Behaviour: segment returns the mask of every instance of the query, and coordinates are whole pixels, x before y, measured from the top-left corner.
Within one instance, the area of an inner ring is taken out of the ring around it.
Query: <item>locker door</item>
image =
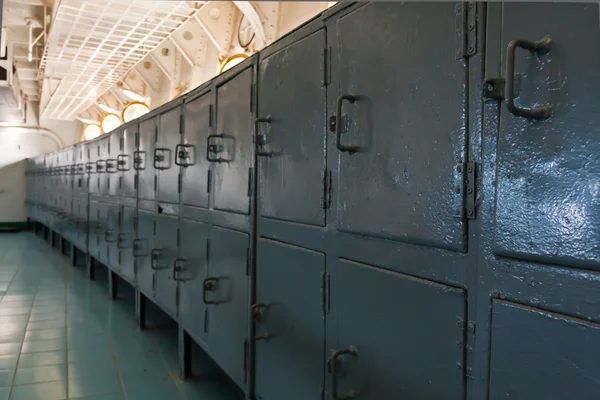
[[[119,206],[107,203],[103,203],[103,207],[105,210],[105,229],[103,237],[104,243],[104,248],[102,249],[103,255],[102,262],[111,268],[116,268],[118,265],[118,253],[117,249],[118,231],[119,227],[118,222],[118,216]]]
[[[121,274],[132,281],[135,279],[134,260],[132,248],[135,231],[134,221],[135,213],[135,208],[126,206],[122,206],[121,221],[118,238],[117,245],[119,253],[118,257],[119,267]]]
[[[208,208],[208,189],[209,169],[210,165],[206,159],[206,148],[207,138],[210,133],[211,117],[211,101],[209,92],[185,104],[184,145],[177,154],[178,158],[182,150],[188,157],[184,159],[179,159],[178,163],[191,164],[182,169],[182,188],[183,204],[198,207]]]
[[[326,138],[325,104],[326,92],[323,83],[323,50],[325,46],[325,31],[321,30],[262,60],[260,64],[259,83],[259,99],[257,129],[259,185],[259,212],[261,216],[321,226],[325,224],[324,203],[324,185]],[[290,93],[301,93],[301,96],[291,96]]]
[[[175,107],[159,116],[159,131],[157,147],[154,152],[154,160],[158,170],[158,176],[157,201],[178,204],[179,200],[178,182],[179,178],[179,168],[175,163],[175,151],[181,140],[181,115],[182,107]]]
[[[136,149],[137,124],[133,124],[123,129],[122,138],[122,149],[118,157],[117,163],[121,178],[119,181],[119,194],[120,196],[132,198],[136,196],[135,177],[135,171],[132,165],[133,154]]]
[[[156,144],[157,132],[157,127],[156,116],[147,120],[140,122],[139,127],[139,149],[134,155],[133,165],[138,171],[138,195],[140,199],[149,200],[155,200],[156,179],[155,170],[153,166],[154,154]]]
[[[97,226],[97,252],[96,257],[101,263],[106,264],[108,263],[108,257],[106,237],[107,237],[107,233],[110,227],[108,220],[108,211],[107,204],[98,202],[98,208],[99,222]]]
[[[205,314],[207,311],[207,307],[203,302],[203,289],[204,281],[207,276],[208,264],[207,255],[208,225],[187,219],[182,219],[180,238],[181,236],[180,259],[175,266],[177,269],[177,278],[180,279],[180,294],[179,317],[188,330],[196,336],[205,340],[205,334],[207,326],[205,326]]]
[[[466,128],[466,65],[464,60],[456,60],[455,52],[455,24],[455,3],[404,3],[369,3],[338,19],[330,31],[333,50],[332,85],[329,85],[334,131],[331,136],[336,143],[332,159],[339,167],[337,190],[338,229],[343,231],[458,251],[466,251],[465,222],[461,217],[463,168],[459,164],[465,162]]]
[[[322,391],[324,368],[323,344],[325,340],[322,299],[322,289],[325,260],[324,254],[310,250],[266,239],[260,239],[258,243],[257,262],[256,304],[252,307],[255,328],[256,358],[256,385],[255,392],[258,399],[269,400],[284,399],[291,400],[319,399]]]
[[[110,161],[109,163],[110,156],[109,149],[110,141],[110,137],[106,137],[98,141],[98,148],[99,154],[97,164],[98,186],[98,193],[102,195],[108,195],[109,191],[110,173],[108,173]]]
[[[241,387],[245,387],[244,360],[245,341],[248,323],[247,319],[248,301],[248,278],[246,274],[248,249],[250,244],[248,234],[217,227],[213,227],[211,231],[209,255],[209,276],[205,281],[204,288],[209,317],[208,336],[207,340],[210,354],[229,376]]]
[[[89,201],[89,213],[88,236],[88,248],[89,254],[93,257],[98,258],[98,239],[101,233],[100,209],[98,201]]]
[[[515,86],[514,110],[509,110],[508,100],[501,103],[498,140],[495,253],[510,257],[600,270],[600,248],[598,240],[600,229],[600,118],[599,112],[600,100],[595,89],[600,87],[597,77],[600,63],[600,30],[598,16],[598,4],[554,3],[505,3],[502,8],[502,54],[509,52],[511,41],[520,40],[515,44],[513,62],[503,57],[504,77],[514,62]],[[530,42],[539,42],[540,50],[531,52],[523,49]],[[578,21],[567,28],[559,21]],[[543,43],[543,38],[550,36],[551,41]]]
[[[214,205],[216,209],[245,214],[249,214],[249,189],[251,170],[253,166],[253,145],[251,115],[251,87],[253,80],[253,68],[248,68],[221,86],[217,90],[217,117],[216,134],[209,139],[209,161],[214,161],[214,182],[215,186]]]
[[[115,196],[119,195],[119,186],[121,179],[121,175],[118,163],[120,154],[122,154],[123,146],[122,138],[124,137],[121,129],[116,129],[110,134],[108,144],[108,158],[106,162],[106,171],[108,174],[108,194],[111,196]]]
[[[327,338],[326,353],[329,359],[328,366],[327,389],[331,398],[340,398],[351,391],[358,400],[373,400],[405,398],[418,399],[464,399],[465,394],[463,365],[464,345],[464,327],[462,323],[466,316],[466,295],[463,290],[379,269],[366,265],[338,259],[327,267],[330,277],[329,308],[327,318]]]
[[[173,279],[173,265],[178,253],[177,245],[178,227],[178,218],[174,216],[162,214],[156,215],[157,221],[157,225],[156,244],[157,248],[154,252],[153,261],[153,267],[156,272],[156,297],[157,303],[173,316],[177,314],[176,296],[177,288],[177,281]]]
[[[138,210],[138,225],[136,231],[136,239],[133,245],[133,253],[136,260],[136,282],[138,287],[148,296],[154,296],[155,274],[152,265],[151,255],[156,246],[155,241],[155,215],[149,211]]]
[[[100,141],[96,141],[91,143],[90,143],[88,148],[90,156],[86,169],[88,173],[89,180],[88,187],[89,193],[94,194],[99,193],[100,183],[100,178],[104,170],[104,162],[100,160]]]

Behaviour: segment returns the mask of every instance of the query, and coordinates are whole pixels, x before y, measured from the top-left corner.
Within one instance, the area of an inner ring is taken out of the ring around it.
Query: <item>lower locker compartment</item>
[[[177,314],[177,282],[173,277],[173,263],[177,257],[178,249],[177,239],[178,233],[178,220],[177,216],[165,215],[156,215],[157,225],[157,229],[155,239],[155,247],[152,251],[151,258],[151,268],[155,271],[156,277],[155,288],[156,302],[169,314],[174,318]]]
[[[597,399],[600,392],[600,383],[598,361],[600,357],[600,325],[588,321],[503,300],[494,300],[492,307],[492,323],[490,373],[490,399],[510,398],[519,400],[542,399],[546,400],[579,399]]]

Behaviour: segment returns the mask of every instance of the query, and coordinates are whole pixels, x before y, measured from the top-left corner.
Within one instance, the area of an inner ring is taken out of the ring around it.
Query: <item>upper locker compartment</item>
[[[154,154],[158,134],[157,117],[153,112],[151,115],[142,116],[139,122],[139,138],[136,150],[133,156],[133,167],[137,172],[138,187],[137,192],[139,199],[146,200],[154,200],[155,196],[156,184],[157,184],[155,170],[153,166]]]
[[[258,161],[259,199],[258,208],[259,216],[319,226],[325,225],[324,182],[326,152],[326,119],[324,114],[326,94],[325,81],[325,30],[321,29],[302,38],[283,39],[281,44],[275,44],[261,53],[258,80],[258,116],[255,122]]]
[[[136,175],[132,163],[136,149],[136,139],[138,135],[138,121],[136,120],[122,127],[122,133],[120,141],[120,151],[117,157],[117,168],[119,172],[119,187],[118,194],[123,197],[132,198],[136,197]]]
[[[220,210],[243,214],[250,214],[250,202],[254,153],[253,149],[252,124],[253,89],[255,57],[251,57],[235,67],[216,78],[216,112],[217,116],[216,127],[216,133],[209,135],[207,143],[208,148],[206,153],[208,161],[214,163],[214,208]]]
[[[109,194],[110,173],[108,172],[109,168],[110,148],[110,136],[106,135],[102,135],[106,137],[101,137],[97,143],[97,152],[98,156],[96,164],[96,168],[98,181],[98,193],[105,196]]]
[[[598,15],[598,4],[540,3],[505,3],[502,8],[502,63],[506,89],[500,109],[500,126],[498,138],[496,218],[494,251],[498,254],[511,257],[593,269],[600,269],[600,122],[600,105],[598,73],[600,62],[600,33]],[[578,21],[567,28],[564,27],[564,21]]]
[[[184,167],[182,174],[182,190],[183,204],[196,207],[208,208],[209,196],[210,165],[206,159],[207,142],[214,122],[211,101],[211,92],[205,87],[201,87],[190,94],[184,105],[185,109],[184,132],[183,143],[178,146],[176,157],[178,164]]]
[[[490,372],[490,399],[508,398],[517,400],[544,399],[597,399],[600,392],[600,382],[598,378],[598,360],[600,356],[600,326],[591,322],[501,300],[494,300],[492,310],[492,322]]]
[[[119,196],[119,186],[121,179],[118,166],[118,158],[122,151],[122,144],[123,132],[120,127],[110,132],[108,147],[108,157],[106,163],[106,171],[108,175],[108,191],[110,196]]]
[[[337,198],[338,229],[342,231],[457,251],[466,251],[466,225],[463,201],[465,175],[467,69],[465,60],[456,57],[455,3],[409,3],[369,3],[338,18],[329,32],[332,49],[332,83],[329,87],[329,123],[332,151],[338,153],[330,160],[339,165],[338,180],[333,182]]]
[[[153,165],[157,172],[158,179],[156,197],[156,201],[174,204],[179,204],[179,168],[175,163],[176,151],[181,141],[182,123],[182,99],[177,99],[165,105],[165,109],[161,109],[158,119],[158,139],[154,150],[153,161]]]

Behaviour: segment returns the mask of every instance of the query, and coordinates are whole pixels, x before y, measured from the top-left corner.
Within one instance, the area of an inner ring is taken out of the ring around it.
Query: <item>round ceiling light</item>
[[[117,115],[119,113],[118,110],[115,109],[107,105],[102,103],[98,103],[98,106],[99,108],[107,113],[113,114]]]
[[[104,132],[107,133],[112,131],[120,126],[122,122],[121,119],[118,115],[114,114],[106,114],[102,119],[101,123],[101,127]]]
[[[131,121],[149,112],[149,107],[146,103],[139,102],[128,103],[124,109],[122,115],[123,121],[126,123]]]
[[[244,60],[248,58],[248,55],[244,54],[237,54],[230,57],[226,58],[222,61],[219,69],[219,73],[225,72],[226,71],[230,69],[244,61]]]
[[[139,102],[143,102],[146,100],[145,97],[131,90],[127,89],[122,89],[122,93],[129,98],[134,101]]]
[[[102,134],[102,129],[99,125],[95,124],[90,124],[85,127],[83,132],[83,136],[86,141],[94,139]]]

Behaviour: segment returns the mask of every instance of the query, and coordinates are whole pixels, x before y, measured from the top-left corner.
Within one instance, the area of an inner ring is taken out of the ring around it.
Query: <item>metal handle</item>
[[[218,301],[210,300],[207,299],[207,294],[209,291],[213,291],[216,289],[219,279],[219,278],[214,277],[210,277],[203,280],[203,303],[206,305],[215,304],[219,304],[219,302]]]
[[[130,169],[128,159],[129,161],[129,155],[123,154],[121,154],[117,156],[117,170],[120,171],[127,171]]]
[[[345,94],[338,97],[337,102],[335,122],[336,145],[339,151],[353,153],[359,150],[359,146],[350,146],[341,144],[341,140],[342,110],[342,105],[345,100],[352,104],[354,104],[357,98],[356,96],[349,94]]]
[[[513,115],[530,119],[546,120],[552,115],[553,107],[550,105],[544,105],[531,109],[527,109],[519,107],[514,104],[514,82],[515,56],[516,48],[519,47],[529,51],[533,54],[540,56],[546,54],[551,50],[552,39],[547,36],[536,42],[519,39],[510,42],[507,49],[506,78],[506,91],[505,100],[507,108]]]
[[[133,168],[136,170],[144,170],[145,168],[145,164],[146,152],[144,151],[134,151],[133,156]]]
[[[101,173],[103,172],[104,168],[103,162],[104,164],[105,162],[105,160],[100,160],[96,161],[96,172]]]
[[[159,259],[160,256],[163,250],[164,249],[159,249],[155,248],[151,250],[151,268],[154,270],[164,269],[164,267],[160,267],[158,263]]]
[[[144,247],[139,244],[146,239],[134,239],[132,245],[132,250],[133,256],[137,258],[138,257],[146,256],[148,254],[142,254],[142,252],[140,251],[141,246],[142,248]]]
[[[223,134],[214,134],[207,136],[206,151],[206,157],[207,161],[212,162],[229,162],[233,161],[230,159],[215,157],[214,158],[209,155],[212,153],[217,154],[224,151],[224,146],[221,144],[210,144],[211,139],[221,139],[229,137]]]
[[[128,248],[127,243],[124,246],[123,243],[127,241],[127,236],[129,236],[125,233],[122,233],[118,235],[117,246],[120,249]]]
[[[78,164],[77,167],[77,174],[79,174],[80,175],[85,173],[85,164]]]
[[[155,169],[164,170],[165,170],[170,168],[170,151],[172,151],[168,148],[156,148],[154,151],[154,158],[153,165]],[[160,166],[156,164],[160,163],[166,161],[168,162],[166,166]],[[164,152],[168,152],[169,156],[165,158]]]
[[[269,304],[265,303],[258,303],[251,306],[251,313],[252,317],[256,322],[260,322],[264,314],[264,311],[269,308]],[[265,333],[261,335],[256,335],[251,339],[254,341],[267,340],[270,338],[270,334]]]
[[[106,162],[106,172],[109,173],[116,173],[117,171],[117,159],[107,159]]]
[[[173,265],[173,274],[172,276],[174,281],[185,281],[189,279],[179,278],[178,279],[177,273],[185,269],[184,265],[187,261],[187,259],[175,259]]]
[[[342,356],[346,354],[357,355],[357,349],[353,346],[347,347],[349,348],[334,351],[328,361],[329,371],[332,377],[331,392],[333,400],[344,400],[351,399],[355,397],[354,391],[351,391],[345,394],[341,395],[338,394],[338,383],[337,378],[338,372],[338,362]]]
[[[267,136],[266,132],[264,133],[260,133],[258,128],[260,123],[265,123],[270,124],[272,118],[268,117],[259,117],[255,119],[255,127],[257,148],[256,153],[258,156],[265,157],[272,157],[274,153],[261,150],[263,146],[267,144]]]
[[[94,169],[95,163],[91,162],[88,162],[86,165],[86,172],[91,173],[95,172],[94,171]]]
[[[192,150],[194,156],[195,156],[195,146],[188,144],[180,144],[176,146],[176,154],[175,163],[176,165],[185,167],[195,165],[195,157],[191,157],[190,156],[190,152],[188,149]],[[187,161],[191,158],[192,160],[191,162]],[[185,161],[179,161],[183,159]]]
[[[106,242],[111,243],[116,241],[117,240],[116,238],[111,240],[109,240],[109,235],[110,237],[113,233],[113,230],[109,229],[106,229],[104,237]]]
[[[102,233],[103,229],[104,229],[102,224],[100,223],[99,222],[96,226],[95,233],[98,235]]]

